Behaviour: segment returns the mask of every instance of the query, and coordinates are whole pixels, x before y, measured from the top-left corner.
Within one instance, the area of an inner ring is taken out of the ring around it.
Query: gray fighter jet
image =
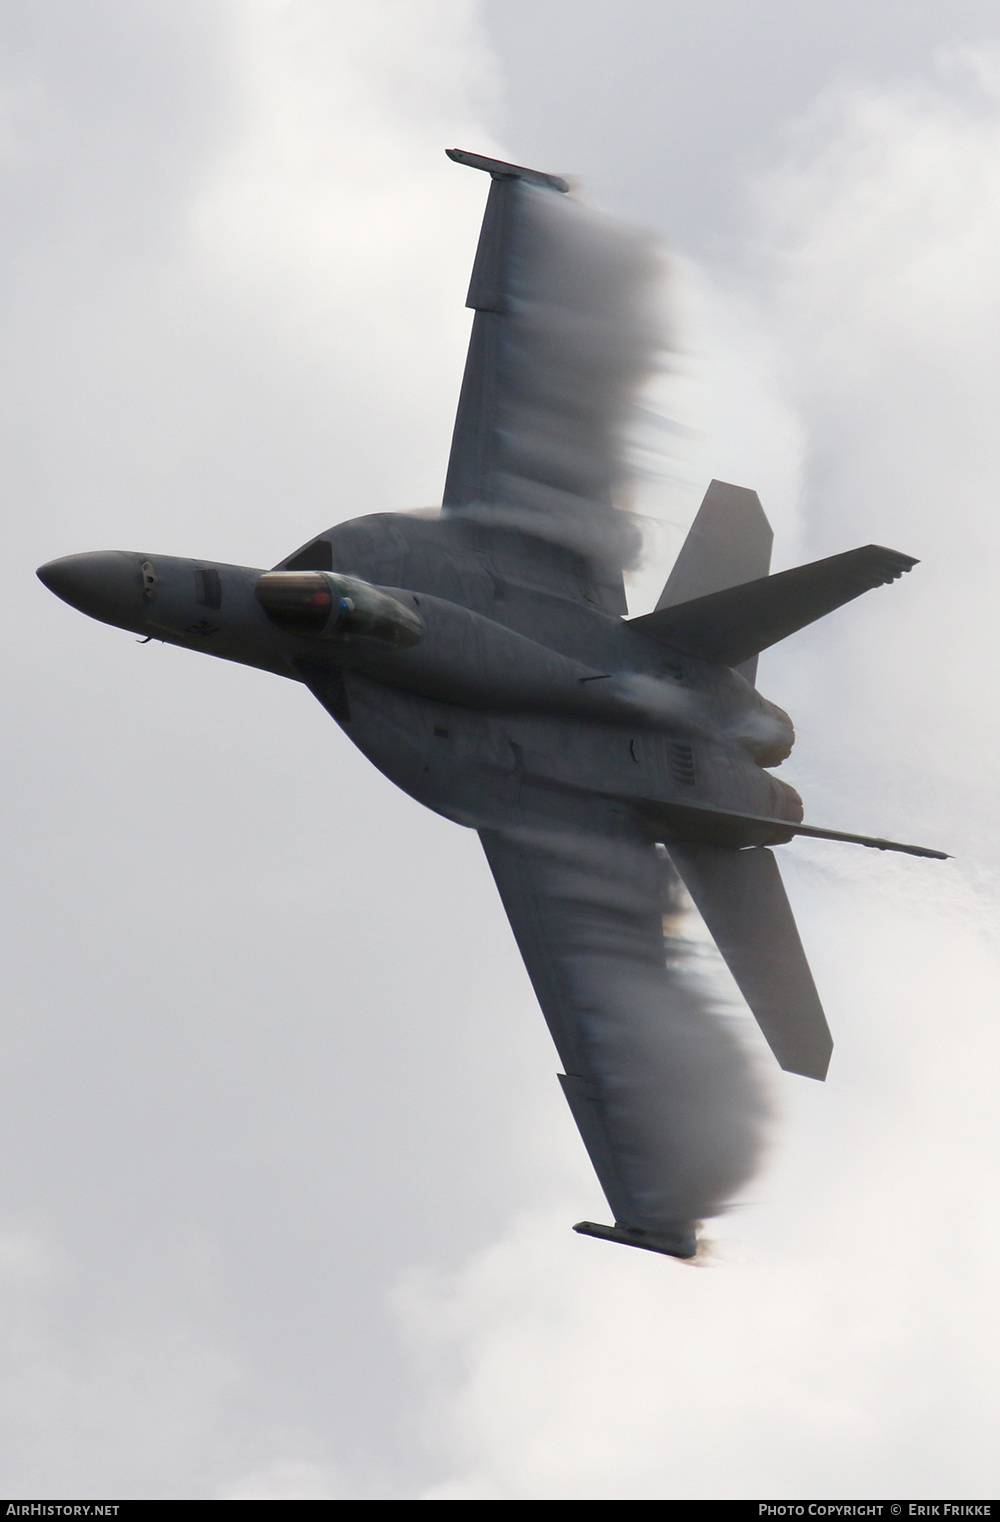
[[[489,172],[492,181],[467,301],[475,316],[440,514],[380,513],[333,526],[270,570],[129,551],[88,552],[52,561],[37,572],[46,587],[87,615],[139,634],[301,681],[383,774],[431,810],[477,830],[564,1069],[560,1081],[615,1219],[613,1227],[582,1221],[575,1230],[683,1258],[695,1253],[694,1213],[706,1205],[676,1186],[686,1140],[675,1115],[699,1106],[698,1083],[713,1083],[713,1059],[684,1061],[666,1033],[680,1006],[664,955],[663,871],[676,870],[705,921],[782,1069],[817,1079],[825,1077],[833,1044],[770,847],[802,834],[938,858],[942,852],[805,824],[799,794],[768,771],[789,755],[794,736],[788,716],[755,691],[757,653],[917,563],[911,557],[873,544],[770,576],[771,530],[754,491],[713,481],[653,612],[628,619],[622,573],[634,551],[634,521],[611,500],[625,473],[625,420],[661,342],[648,298],[658,267],[649,239],[588,212],[560,178],[451,149],[451,159]]]

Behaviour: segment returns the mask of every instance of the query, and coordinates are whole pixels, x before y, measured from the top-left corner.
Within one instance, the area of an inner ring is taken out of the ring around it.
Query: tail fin
[[[833,1043],[773,853],[766,849],[738,850],[710,845],[670,843],[668,851],[782,1069],[820,1080],[827,1074]]]
[[[755,491],[714,480],[709,487],[656,606],[657,611],[673,607],[730,587],[768,576],[773,534]],[[755,682],[757,658],[755,653],[738,668],[751,684]]]

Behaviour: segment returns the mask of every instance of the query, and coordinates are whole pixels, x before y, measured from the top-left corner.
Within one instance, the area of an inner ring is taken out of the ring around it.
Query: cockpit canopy
[[[270,571],[261,575],[255,586],[256,598],[272,623],[289,633],[322,640],[372,639],[396,648],[415,645],[422,638],[423,624],[418,614],[395,597],[359,579],[322,571]]]

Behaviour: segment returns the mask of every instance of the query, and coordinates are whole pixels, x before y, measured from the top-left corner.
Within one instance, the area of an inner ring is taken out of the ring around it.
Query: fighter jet
[[[699,1093],[679,1093],[675,1050],[663,1035],[678,994],[664,961],[663,863],[680,875],[782,1069],[823,1080],[832,1040],[771,849],[802,835],[939,858],[942,852],[804,823],[800,795],[770,772],[789,755],[795,735],[787,715],[755,690],[757,654],[870,589],[892,582],[916,563],[910,556],[872,544],[769,576],[772,532],[754,491],[713,480],[653,612],[629,618],[622,575],[635,549],[635,522],[613,499],[626,474],[626,420],[662,342],[649,299],[659,266],[650,238],[590,212],[559,177],[452,149],[452,160],[488,172],[491,183],[467,301],[475,313],[440,513],[377,513],[330,527],[269,570],[123,550],[71,554],[38,570],[44,586],[87,615],[148,638],[270,671],[304,684],[373,764],[418,802],[478,834],[564,1070],[559,1078],[615,1223],[578,1222],[575,1231],[685,1259],[697,1250],[693,1205],[677,1187],[676,1107],[698,1107]]]

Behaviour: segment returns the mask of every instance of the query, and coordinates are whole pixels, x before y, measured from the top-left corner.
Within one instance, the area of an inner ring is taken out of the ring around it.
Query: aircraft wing
[[[559,1078],[617,1225],[589,1232],[684,1257],[694,1252],[693,1222],[717,1212],[753,1169],[756,1150],[751,1085],[744,1051],[691,978],[678,940],[665,939],[664,886],[677,885],[666,856],[617,816],[582,810],[578,828],[482,830],[481,838],[516,939],[565,1070]]]
[[[634,392],[650,370],[661,342],[650,296],[659,270],[654,246],[648,236],[613,223],[568,196],[565,180],[451,149],[450,158],[491,172],[492,181],[467,300],[475,315],[453,438],[443,503],[443,513],[514,532],[507,554],[520,555],[533,583],[589,600],[617,615],[626,612],[621,570],[635,557],[639,539],[629,515],[614,508],[611,494],[624,477],[623,434]]]

